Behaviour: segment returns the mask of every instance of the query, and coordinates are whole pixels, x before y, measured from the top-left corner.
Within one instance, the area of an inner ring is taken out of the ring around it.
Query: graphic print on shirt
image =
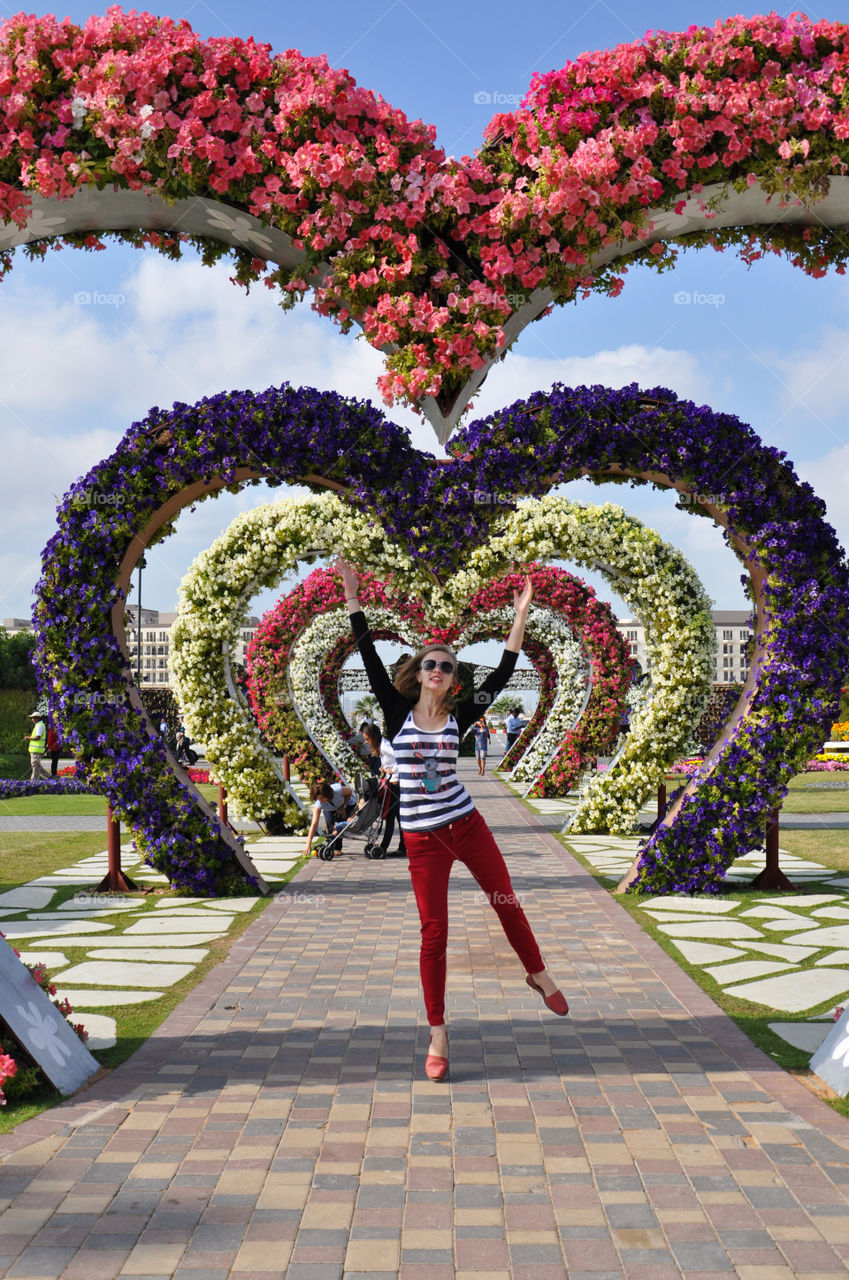
[[[423,772],[421,776],[421,786],[424,791],[431,793],[438,791],[441,784],[441,780],[438,768],[438,756],[425,756],[420,752],[415,752],[415,758],[423,761]]]
[[[459,746],[459,736],[456,719],[450,715],[445,726],[437,731],[427,731],[416,726],[411,711],[392,741],[399,772],[401,806],[400,810],[401,826],[403,830],[426,830],[441,826],[470,814],[474,808],[471,798],[456,775],[456,763]]]

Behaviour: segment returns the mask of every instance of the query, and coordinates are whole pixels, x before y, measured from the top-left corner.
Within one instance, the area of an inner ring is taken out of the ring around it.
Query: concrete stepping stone
[[[830,1028],[828,1024],[808,1022],[799,1022],[781,1023],[767,1023],[770,1030],[788,1043],[801,1050],[812,1053],[820,1046],[829,1033]]]
[[[657,928],[671,937],[692,937],[702,939],[757,939],[761,936],[752,928],[744,922],[736,919],[698,919],[691,922],[658,922]]]
[[[58,905],[54,910],[64,913],[71,911],[124,911],[131,910],[140,905],[140,898],[127,895],[115,895],[104,893],[80,893]]]
[[[736,985],[725,989],[727,994],[741,997],[754,1003],[761,1004],[790,1013],[800,1013],[817,1006],[828,1000],[849,992],[849,969],[815,968]]]
[[[65,912],[60,916],[58,911],[40,912],[27,912],[26,919],[31,921],[62,920],[68,921],[85,920],[91,919],[93,916],[123,914],[127,914],[127,908],[101,908],[95,911],[71,911]]]
[[[823,965],[832,965],[845,964],[849,965],[849,950],[843,949],[831,951],[827,956],[814,963],[818,966]]]
[[[792,935],[787,941],[796,944],[802,945],[810,943],[820,947],[849,947],[849,923],[844,925],[824,926],[813,929],[808,929],[800,933]]]
[[[663,920],[671,922],[678,922],[692,921],[700,922],[707,918],[703,915],[692,913],[687,913],[683,911],[675,912],[664,910],[659,911],[653,910],[646,910],[646,914],[657,921]]]
[[[160,932],[171,934],[175,932],[175,927],[167,916],[158,916],[151,913],[143,920],[137,920],[125,929],[123,936],[141,933],[154,935]],[[217,915],[204,918],[192,917],[190,928],[197,933],[215,933],[220,936],[232,922],[234,917]]]
[[[650,907],[656,910],[664,910],[694,912],[703,912],[709,914],[723,914],[733,910],[740,904],[735,901],[729,901],[712,898],[694,898],[683,895],[670,895],[653,898],[641,905],[646,908]]]
[[[126,962],[85,961],[72,967],[61,974],[62,983],[107,986],[152,987],[171,986],[192,972],[194,965],[175,963]]]
[[[747,949],[762,953],[795,963],[801,963],[820,949],[816,947],[762,942],[750,942],[746,944]]]
[[[834,905],[835,906],[824,907],[816,909],[812,912],[812,916],[817,918],[843,920],[844,921],[849,920],[849,911],[846,907]]]
[[[136,920],[145,919],[153,920],[158,928],[161,922],[175,919],[180,920],[188,918],[204,920],[212,919],[214,923],[212,927],[216,927],[216,916],[205,907],[182,907],[174,905],[166,910],[152,912],[148,910],[139,911],[135,913]],[[221,920],[217,920],[217,927],[220,927]]]
[[[81,1024],[89,1034],[85,1046],[90,1050],[106,1049],[114,1046],[117,1042],[117,1031],[115,1019],[106,1015],[91,1013],[82,1013],[73,1020]]]
[[[89,950],[87,958],[93,960],[150,961],[161,961],[165,959],[162,948],[148,947],[128,947],[123,949],[109,948]],[[207,948],[181,948],[176,959],[180,962],[197,964],[206,958],[209,953]]]
[[[53,942],[48,938],[40,937],[38,946],[47,947],[54,945],[64,947],[81,947],[90,948],[94,945],[107,945],[111,948],[138,947],[156,947],[165,950],[188,947],[207,946],[213,938],[226,937],[226,933],[194,932],[190,933],[162,933],[133,935],[113,934],[107,937],[95,938],[84,936],[67,936],[61,935]]]
[[[35,921],[25,920],[15,920],[4,922],[3,932],[8,939],[23,937],[38,937],[55,936],[60,937],[71,934],[110,932],[114,928],[110,923],[89,920],[59,919],[54,915],[50,920],[40,924]]]
[[[69,962],[66,956],[60,952],[44,951],[37,950],[33,951],[20,951],[20,958],[23,963],[30,965],[45,964],[51,970],[68,964]]]
[[[208,907],[214,910],[220,911],[249,912],[260,899],[258,895],[253,897],[231,898],[220,898],[207,900]]]
[[[73,1009],[84,1008],[118,1007],[148,1002],[162,998],[163,992],[158,991],[105,990],[99,989],[67,988],[57,987],[57,998],[61,1000],[67,998]]]
[[[780,919],[798,923],[800,919],[805,919],[800,914],[786,910],[783,906],[761,904],[740,913],[740,918],[757,917],[767,919]]]
[[[776,961],[743,960],[706,968],[704,971],[724,987],[731,983],[766,976],[772,973],[779,973],[791,967],[789,964]]]
[[[849,890],[849,877],[838,877],[829,880],[829,884],[836,888],[844,888]]]
[[[830,903],[846,901],[844,895],[832,894],[803,894],[799,895],[785,894],[780,897],[763,899],[762,905],[777,905],[785,908],[789,906],[815,907]]]
[[[189,897],[176,896],[172,897],[163,897],[157,898],[154,904],[154,909],[177,907],[182,907],[195,906],[206,903],[209,899],[201,897]]]
[[[36,887],[26,884],[0,894],[0,907],[16,910],[36,909],[47,906],[55,894],[55,889],[47,887]]]
[[[728,959],[738,959],[744,954],[739,948],[722,946],[717,944],[676,940],[674,942],[675,947],[689,963],[696,965],[703,965]]]

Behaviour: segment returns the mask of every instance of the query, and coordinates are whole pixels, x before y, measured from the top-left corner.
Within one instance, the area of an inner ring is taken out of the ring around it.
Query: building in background
[[[177,617],[177,612],[163,611],[141,607],[141,649],[140,686],[168,686],[168,661],[171,629]],[[138,667],[138,605],[128,605],[126,633],[131,668],[135,674]],[[243,665],[245,661],[245,652],[259,624],[259,618],[251,616],[243,620],[239,633],[239,639],[234,651],[235,662]]]
[[[724,685],[745,682],[749,669],[747,652],[752,630],[749,624],[750,614],[747,610],[716,610],[712,614],[716,635],[716,649],[714,683]],[[141,614],[141,686],[168,686],[168,658],[171,628],[178,614],[142,607]],[[636,619],[617,620],[617,627],[628,645],[630,653],[644,671],[648,664],[645,642],[645,626]],[[137,670],[138,605],[127,605],[127,639],[132,671]],[[237,663],[244,665],[246,650],[259,624],[258,617],[250,616],[243,620],[234,656]],[[33,629],[29,619],[8,618],[3,621],[3,628],[10,633]],[[351,695],[352,706],[356,695]]]
[[[748,649],[753,632],[749,622],[751,615],[748,610],[715,610],[712,614],[716,636],[716,650],[713,683],[723,685],[745,682],[749,672]],[[635,619],[617,620],[617,628],[628,645],[631,656],[638,661],[642,669],[646,670],[648,662],[645,640],[645,626]]]

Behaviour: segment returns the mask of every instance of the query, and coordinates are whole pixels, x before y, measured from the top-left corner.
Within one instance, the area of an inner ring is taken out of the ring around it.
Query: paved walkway
[[[545,955],[570,998],[572,1016],[557,1020],[525,986],[520,968],[471,878],[462,870],[452,878],[452,931],[449,954],[450,1084],[437,1086],[422,1076],[427,1041],[417,977],[417,917],[403,861],[372,862],[348,854],[331,864],[312,861],[130,1061],[77,1097],[0,1139],[0,1266],[9,1277],[79,1280],[134,1278],[337,1280],[555,1279],[704,1280],[823,1280],[849,1271],[849,1124],[763,1056],[519,803],[489,778],[471,785],[503,847]]]

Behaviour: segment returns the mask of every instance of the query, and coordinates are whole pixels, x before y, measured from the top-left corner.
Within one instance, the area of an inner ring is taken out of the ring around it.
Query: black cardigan
[[[410,710],[416,704],[407,700],[394,686],[376,650],[364,613],[359,610],[350,615],[352,629],[363,660],[369,684],[380,705],[386,726],[385,735],[391,742],[400,730]],[[505,648],[499,664],[475,692],[457,703],[455,714],[461,741],[469,726],[486,711],[496,696],[504,687],[515,669],[518,654]]]

